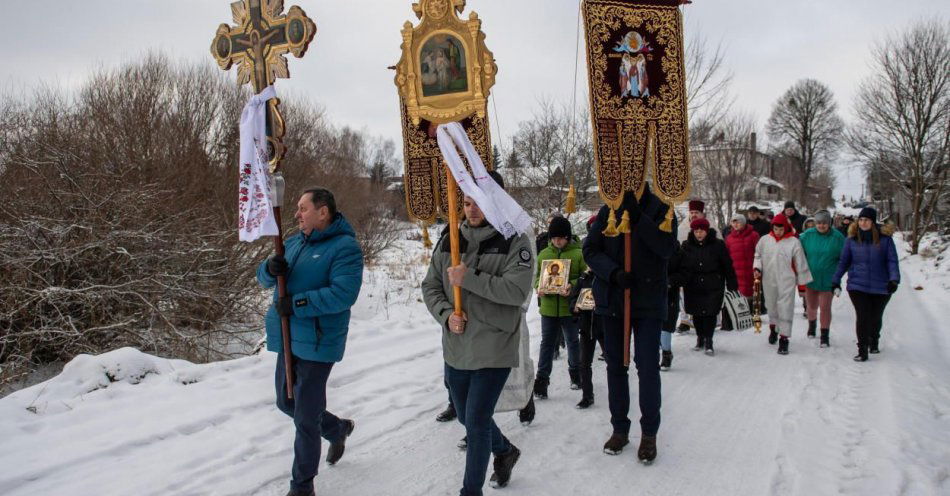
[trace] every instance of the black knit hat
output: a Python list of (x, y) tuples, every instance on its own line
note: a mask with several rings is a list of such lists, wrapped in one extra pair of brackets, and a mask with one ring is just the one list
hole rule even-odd
[(550, 238), (560, 237), (570, 239), (572, 234), (572, 227), (569, 221), (565, 217), (558, 216), (553, 219), (549, 225), (548, 234)]
[(785, 209), (791, 208), (795, 209), (796, 207), (794, 201), (787, 201), (784, 206)]
[(858, 218), (862, 218), (862, 217), (870, 219), (873, 223), (877, 223), (877, 211), (872, 207), (868, 206), (863, 208), (859, 213)]

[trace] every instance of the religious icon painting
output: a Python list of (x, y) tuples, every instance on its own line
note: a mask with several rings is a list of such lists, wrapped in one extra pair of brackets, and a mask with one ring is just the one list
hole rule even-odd
[(592, 290), (591, 288), (584, 288), (580, 290), (575, 308), (575, 310), (580, 311), (589, 311), (594, 310), (595, 306), (595, 302)]
[(487, 101), (497, 70), (493, 55), (486, 47), (484, 34), (481, 30), (481, 21), (476, 13), (470, 13), (464, 21), (458, 17), (466, 5), (462, 0), (422, 0), (412, 6), (421, 22), (415, 26), (408, 22), (404, 24), (402, 31), (402, 57), (395, 67), (396, 73), (395, 82), (412, 123), (418, 125), (423, 119), (435, 124), (460, 121), (473, 115), (484, 119), (487, 114)]
[(650, 96), (648, 61), (652, 62), (654, 58), (651, 53), (653, 49), (644, 36), (635, 31), (628, 31), (612, 50), (622, 55), (619, 64), (619, 88), (621, 96), (626, 97), (644, 98)]
[(681, 201), (688, 195), (690, 183), (685, 78), (682, 27), (681, 0), (583, 0), (595, 157), (601, 198), (611, 207), (618, 208), (626, 191), (641, 195), (649, 173), (653, 178), (653, 191), (666, 201)]
[(541, 261), (541, 273), (539, 287), (539, 291), (544, 294), (557, 294), (562, 293), (569, 287), (569, 279), (571, 259), (550, 259)]
[(443, 34), (437, 34), (432, 36), (423, 43), (419, 61), (421, 65), (420, 70), (422, 77), (422, 94), (427, 97), (451, 93), (467, 92), (468, 88), (468, 80), (464, 47), (455, 36)]

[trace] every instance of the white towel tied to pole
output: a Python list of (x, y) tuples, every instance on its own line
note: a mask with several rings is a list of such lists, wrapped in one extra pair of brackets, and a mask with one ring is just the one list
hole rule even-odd
[(273, 86), (269, 86), (258, 94), (251, 97), (242, 112), (240, 123), (240, 156), (239, 213), (238, 224), (240, 241), (251, 242), (263, 236), (278, 236), (278, 229), (275, 220), (273, 210), (275, 204), (274, 191), (274, 179), (268, 170), (266, 124), (267, 101), (277, 97)]
[[(453, 122), (437, 126), (437, 136), (439, 147), (452, 174), (463, 193), (473, 199), (485, 215), (486, 220), (507, 239), (528, 232), (531, 228), (532, 220), (519, 204), (492, 179), (461, 124)], [(474, 179), (465, 166), (455, 146), (461, 149), (471, 167)]]

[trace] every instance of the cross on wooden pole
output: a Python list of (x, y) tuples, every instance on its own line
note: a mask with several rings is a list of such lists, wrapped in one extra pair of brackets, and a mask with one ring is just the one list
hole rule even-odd
[[(283, 14), (283, 0), (242, 0), (231, 3), (232, 17), (236, 27), (224, 23), (219, 26), (211, 45), (211, 52), (222, 69), (227, 70), (238, 64), (238, 85), (252, 83), (255, 95), (273, 84), (276, 78), (290, 78), (288, 66), (285, 54), (290, 53), (299, 58), (303, 57), (316, 32), (315, 24), (298, 5), (291, 7), (287, 14)], [(271, 171), (275, 176), (277, 191), (274, 209), (274, 217), (278, 230), (275, 240), (275, 253), (282, 256), (285, 252), (282, 237), (280, 207), (283, 200), (283, 179), (279, 172), (279, 166), (285, 152), (282, 140), (285, 130), (284, 123), (279, 111), (279, 99), (268, 100), (267, 125), (267, 153)], [(281, 328), (287, 397), (293, 400), (293, 367), (289, 317), (281, 317)], [(281, 299), (287, 297), (286, 276), (277, 276), (278, 295)]]
[[(282, 14), (284, 0), (242, 0), (231, 3), (232, 17), (236, 27), (224, 23), (219, 26), (211, 45), (211, 52), (221, 68), (227, 70), (237, 63), (238, 67), (237, 79), (239, 84), (252, 83), (256, 95), (279, 78), (289, 78), (290, 74), (285, 54), (290, 53), (299, 58), (303, 57), (316, 32), (316, 25), (299, 6), (292, 6), (286, 14)], [(278, 109), (279, 99), (273, 99), (267, 103), (269, 108), (267, 125), (269, 162), (272, 171), (276, 171), (285, 151), (282, 141), (284, 133), (284, 124)]]

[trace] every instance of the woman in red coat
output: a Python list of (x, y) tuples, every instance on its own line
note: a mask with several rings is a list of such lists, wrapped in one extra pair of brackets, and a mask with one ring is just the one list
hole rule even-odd
[(737, 215), (732, 218), (731, 223), (732, 230), (726, 238), (725, 242), (733, 263), (733, 267), (738, 281), (738, 290), (741, 295), (751, 300), (753, 293), (754, 278), (753, 273), (753, 264), (755, 253), (755, 249), (760, 237), (756, 231), (747, 225), (746, 218), (742, 215)]

